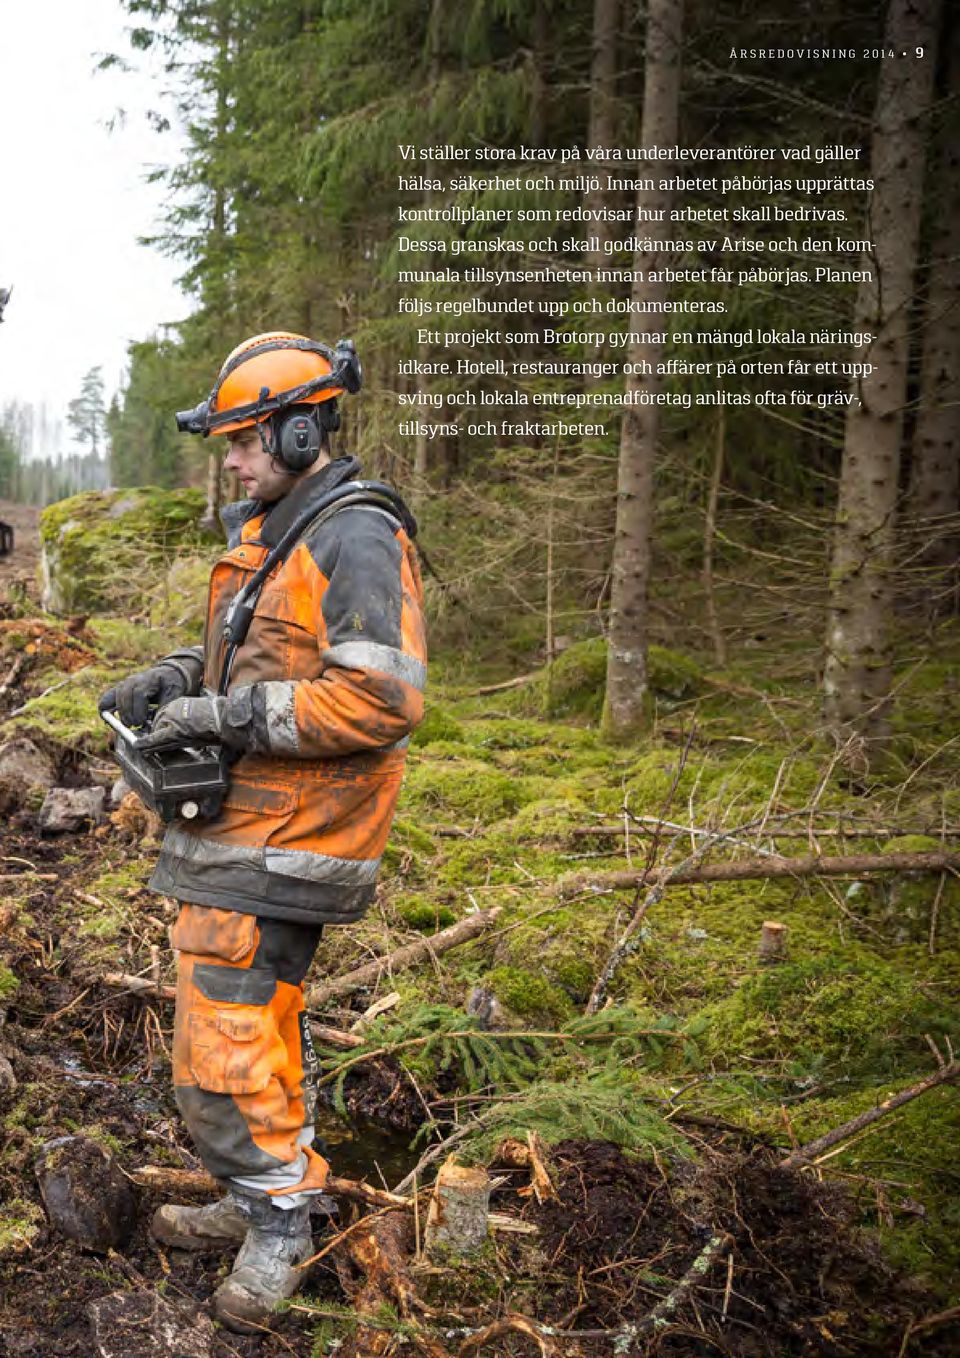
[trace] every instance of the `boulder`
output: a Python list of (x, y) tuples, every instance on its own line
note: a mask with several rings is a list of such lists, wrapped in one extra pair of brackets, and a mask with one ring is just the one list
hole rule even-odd
[(8, 814), (19, 809), (33, 796), (38, 796), (52, 787), (56, 780), (56, 772), (52, 760), (32, 741), (25, 737), (16, 737), (0, 744), (0, 814)]
[(198, 549), (203, 539), (199, 523), (207, 500), (199, 489), (161, 489), (153, 486), (124, 490), (86, 492), (52, 504), (40, 516), (42, 603), (44, 610), (62, 616), (138, 611), (144, 607), (144, 582), (165, 568), (172, 554)]
[(102, 1253), (122, 1247), (131, 1236), (136, 1221), (136, 1200), (130, 1184), (108, 1151), (93, 1139), (78, 1135), (59, 1138), (45, 1144), (35, 1164), (41, 1196), (52, 1226), (59, 1232), (91, 1251)]
[(77, 831), (91, 824), (99, 824), (104, 818), (108, 790), (104, 787), (82, 788), (53, 787), (49, 790), (39, 813), (38, 826), (42, 834), (51, 835)]
[(186, 1303), (174, 1304), (146, 1289), (113, 1293), (92, 1302), (87, 1308), (96, 1352), (102, 1358), (211, 1358), (215, 1351), (215, 1331), (210, 1318), (197, 1308)]

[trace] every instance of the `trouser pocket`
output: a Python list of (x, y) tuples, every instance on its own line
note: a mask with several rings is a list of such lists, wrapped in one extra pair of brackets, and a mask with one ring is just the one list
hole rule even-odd
[(286, 1050), (279, 1036), (272, 1010), (242, 1006), (209, 1005), (190, 1013), (188, 1031), (190, 1071), (199, 1087), (209, 1092), (235, 1095), (262, 1092), (286, 1062)]
[(171, 946), (182, 953), (217, 957), (230, 962), (239, 962), (254, 950), (258, 941), (258, 922), (256, 916), (219, 908), (184, 904), (170, 932)]
[(235, 1095), (260, 1093), (286, 1065), (286, 1047), (279, 1031), (276, 1009), (277, 981), (268, 973), (180, 958), (188, 962), (185, 991), (187, 1005), (184, 1060), (196, 1085), (209, 1092)]

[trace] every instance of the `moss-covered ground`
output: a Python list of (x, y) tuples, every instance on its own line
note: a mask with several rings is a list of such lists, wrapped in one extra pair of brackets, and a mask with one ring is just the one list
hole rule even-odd
[[(887, 873), (670, 886), (644, 917), (638, 945), (611, 981), (608, 1008), (587, 1020), (585, 1010), (599, 971), (639, 902), (636, 891), (610, 888), (603, 875), (678, 862), (711, 836), (724, 836), (706, 859), (906, 851), (960, 844), (960, 796), (955, 739), (960, 713), (960, 629), (954, 620), (930, 637), (905, 635), (898, 675), (895, 743), (882, 772), (852, 780), (819, 727), (816, 636), (784, 629), (740, 650), (722, 671), (693, 646), (653, 649), (651, 726), (646, 736), (626, 745), (605, 742), (599, 728), (604, 676), (604, 642), (585, 637), (525, 684), (480, 695), (475, 686), (511, 677), (438, 652), (424, 721), (415, 735), (376, 905), (359, 927), (328, 931), (314, 965), (314, 979), (340, 973), (480, 910), (499, 907), (495, 925), (477, 939), (327, 1009), (324, 1020), (345, 1027), (379, 994), (395, 988), (401, 1000), (370, 1029), (370, 1048), (431, 1037), (388, 1062), (416, 1087), (410, 1100), (430, 1137), (445, 1134), (453, 1117), (475, 1119), (474, 1135), (460, 1143), (464, 1156), (484, 1159), (503, 1136), (535, 1129), (549, 1144), (580, 1137), (611, 1140), (641, 1160), (697, 1157), (689, 1126), (723, 1125), (783, 1148), (809, 1141), (925, 1077), (960, 1045), (960, 880), (950, 873)], [(951, 1304), (960, 1274), (956, 1149), (960, 1136), (960, 1090), (951, 1085), (927, 1094), (832, 1151), (815, 1173), (850, 1187), (861, 1219), (893, 1262)], [(40, 913), (65, 972), (91, 984), (95, 970), (142, 971), (155, 962), (172, 909), (143, 888), (154, 846), (108, 827), (89, 840), (53, 901), (27, 870), (10, 901), (22, 940)], [(10, 727), (38, 739), (72, 771), (103, 758), (106, 746), (95, 716), (95, 695), (108, 679), (198, 635), (202, 555), (166, 573), (163, 606), (134, 628), (117, 616), (92, 616), (83, 637), (92, 659), (75, 680), (33, 701), (58, 678), (36, 658)], [(30, 1203), (16, 1198), (0, 1212), (0, 1250), (17, 1249), (36, 1227)], [(769, 919), (787, 926), (787, 958), (768, 966), (757, 957), (761, 925)], [(542, 1034), (527, 1040), (482, 1031), (477, 1016), (495, 1003), (501, 1030)], [(27, 1085), (12, 1113), (23, 1139), (36, 1119)], [(163, 1069), (163, 1044), (142, 1024), (136, 1035)], [(363, 1063), (339, 1087), (348, 1107)], [(342, 1053), (324, 1053), (331, 1091)], [(14, 977), (25, 953), (14, 946), (5, 959)], [(0, 633), (0, 667), (13, 643)]]

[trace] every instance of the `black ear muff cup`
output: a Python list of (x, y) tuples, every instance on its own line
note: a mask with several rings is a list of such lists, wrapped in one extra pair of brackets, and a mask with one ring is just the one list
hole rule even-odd
[(321, 431), (317, 420), (310, 414), (292, 412), (276, 419), (275, 443), (276, 451), (275, 456), (289, 472), (301, 472), (312, 466), (318, 459), (321, 447)]

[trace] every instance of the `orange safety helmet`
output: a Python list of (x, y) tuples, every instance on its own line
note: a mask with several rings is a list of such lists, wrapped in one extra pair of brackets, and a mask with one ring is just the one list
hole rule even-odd
[[(210, 396), (193, 410), (176, 413), (179, 432), (221, 435), (255, 425), (291, 407), (333, 401), (346, 390), (353, 393), (360, 389), (363, 374), (353, 341), (341, 340), (334, 349), (294, 332), (269, 332), (251, 337), (236, 347), (224, 362)], [(323, 423), (334, 430), (339, 422), (334, 404)]]

